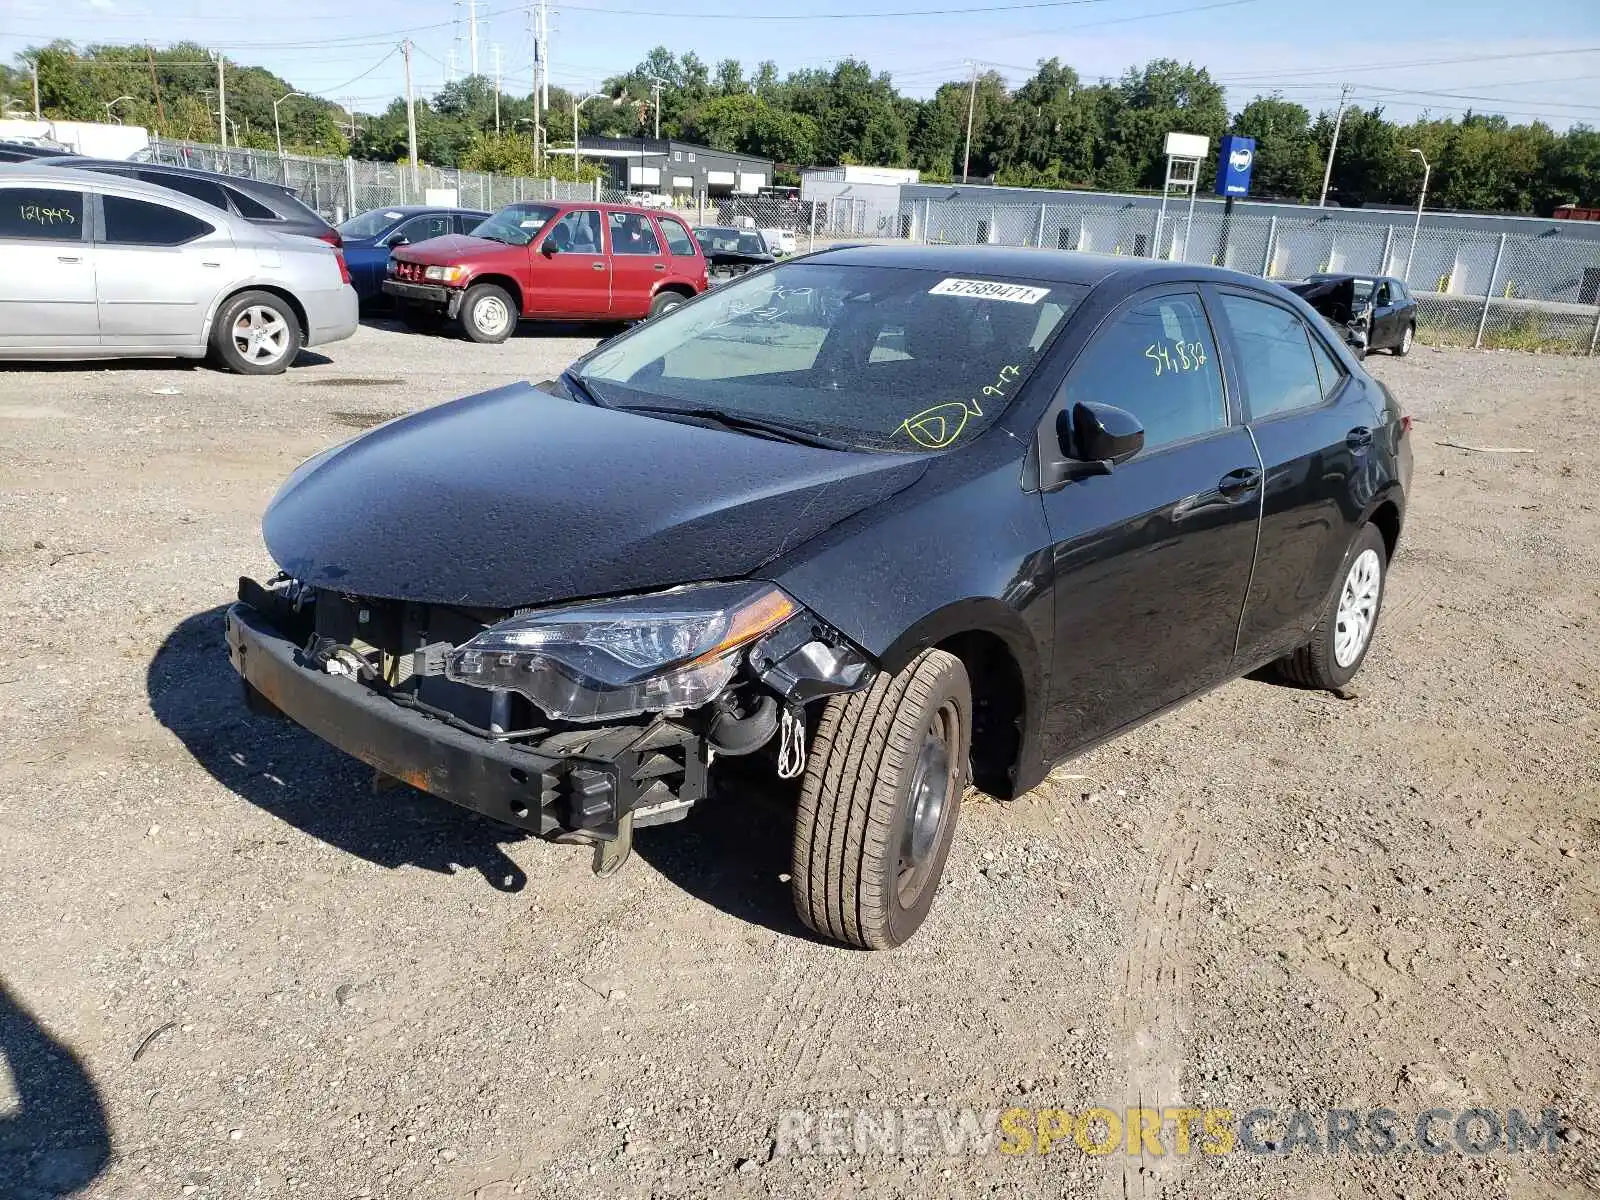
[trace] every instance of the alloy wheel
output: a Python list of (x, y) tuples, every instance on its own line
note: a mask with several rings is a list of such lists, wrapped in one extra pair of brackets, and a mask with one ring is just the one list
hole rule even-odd
[(1382, 566), (1377, 552), (1370, 548), (1363, 551), (1352, 564), (1343, 585), (1336, 613), (1334, 637), (1334, 657), (1339, 667), (1349, 667), (1357, 660), (1368, 643), (1376, 620), (1382, 585)]
[(254, 364), (266, 365), (276, 362), (286, 354), (290, 343), (290, 333), (288, 324), (282, 313), (264, 305), (253, 305), (240, 312), (233, 325), (232, 334), (235, 347), (245, 360)]

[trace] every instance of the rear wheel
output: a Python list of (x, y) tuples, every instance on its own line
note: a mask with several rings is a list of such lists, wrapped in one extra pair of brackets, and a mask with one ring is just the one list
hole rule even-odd
[(1340, 586), (1331, 598), (1308, 643), (1276, 663), (1279, 675), (1301, 686), (1333, 690), (1345, 686), (1358, 671), (1372, 642), (1381, 610), (1387, 569), (1387, 549), (1380, 530), (1370, 524), (1362, 526), (1344, 560)]
[(246, 291), (227, 301), (218, 313), (211, 335), (213, 355), (220, 364), (237, 373), (249, 375), (281, 374), (297, 356), (302, 345), (303, 337), (298, 318), (287, 301), (274, 294), (260, 291)]
[(969, 768), (972, 702), (967, 672), (959, 659), (943, 651), (926, 650), (896, 675), (880, 675), (867, 690), (829, 700), (818, 725), (803, 781), (792, 852), (793, 895), (800, 919), (819, 933), (862, 948), (888, 949), (902, 944), (920, 927), (932, 903), (952, 841)]
[(1410, 353), (1414, 338), (1414, 325), (1408, 324), (1403, 331), (1402, 339), (1393, 349), (1393, 354), (1397, 357), (1405, 357)]
[(651, 303), (648, 316), (653, 319), (683, 304), (687, 300), (682, 294), (674, 291), (663, 291), (655, 296)]
[(460, 309), (461, 324), (468, 337), (475, 342), (493, 344), (504, 343), (515, 329), (518, 318), (517, 311), (509, 294), (499, 286), (485, 283), (475, 285), (467, 291)]

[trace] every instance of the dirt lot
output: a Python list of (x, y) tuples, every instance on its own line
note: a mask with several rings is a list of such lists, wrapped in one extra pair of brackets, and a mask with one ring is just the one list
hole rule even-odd
[[(297, 729), (246, 715), (222, 649), (220, 615), (240, 573), (267, 569), (257, 520), (292, 465), (364, 424), (506, 381), (550, 375), (592, 341), (528, 333), (499, 348), (367, 328), (277, 380), (248, 380), (172, 366), (0, 369), (0, 978), (0, 1195), (400, 1197), (611, 1196), (1592, 1196), (1600, 1187), (1600, 933), (1600, 694), (1600, 361), (1434, 350), (1371, 363), (1417, 416), (1415, 494), (1374, 655), (1344, 699), (1244, 679), (1061, 770), (1014, 804), (968, 800), (942, 895), (920, 937), (896, 954), (851, 953), (804, 937), (788, 907), (786, 816), (773, 796), (726, 793), (681, 825), (643, 832), (634, 864), (609, 882), (591, 878), (586, 852), (525, 839), (409, 791), (372, 794), (367, 771)], [(1087, 1156), (1068, 1143), (1049, 1154), (777, 1154), (785, 1111), (1173, 1106), (1303, 1109), (1560, 1109), (1557, 1153)], [(1533, 448), (1533, 455), (1464, 453), (1441, 441)]]

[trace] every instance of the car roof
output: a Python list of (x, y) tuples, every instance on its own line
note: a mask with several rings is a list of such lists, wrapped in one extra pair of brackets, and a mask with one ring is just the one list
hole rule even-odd
[(857, 243), (835, 247), (805, 257), (807, 262), (827, 261), (847, 265), (892, 267), (978, 274), (1054, 283), (1069, 283), (1093, 286), (1117, 276), (1132, 286), (1183, 281), (1208, 281), (1241, 284), (1260, 289), (1264, 283), (1260, 278), (1224, 268), (1146, 258), (1075, 251), (976, 245), (882, 245)]
[(196, 168), (158, 162), (94, 158), (87, 156), (70, 156), (51, 160), (63, 167), (77, 167), (85, 169), (97, 169), (112, 167), (210, 180), (256, 196), (275, 195), (294, 197), (293, 189), (271, 182)]
[(15, 184), (54, 187), (70, 184), (98, 192), (146, 199), (199, 216), (213, 224), (225, 224), (236, 239), (255, 240), (254, 226), (243, 218), (171, 189), (133, 178), (70, 167), (41, 167), (24, 164), (0, 164), (0, 184)]
[(403, 216), (424, 215), (434, 213), (460, 213), (492, 215), (480, 209), (459, 206), (439, 205), (392, 205), (388, 206), (378, 206), (365, 212), (399, 213)]

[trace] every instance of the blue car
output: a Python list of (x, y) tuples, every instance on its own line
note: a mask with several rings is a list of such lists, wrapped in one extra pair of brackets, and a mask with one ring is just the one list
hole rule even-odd
[(338, 227), (353, 285), (363, 305), (383, 300), (382, 284), (386, 275), (391, 248), (399, 245), (416, 243), (440, 236), (468, 233), (492, 214), (476, 210), (421, 206), (397, 206), (369, 211), (351, 218)]

